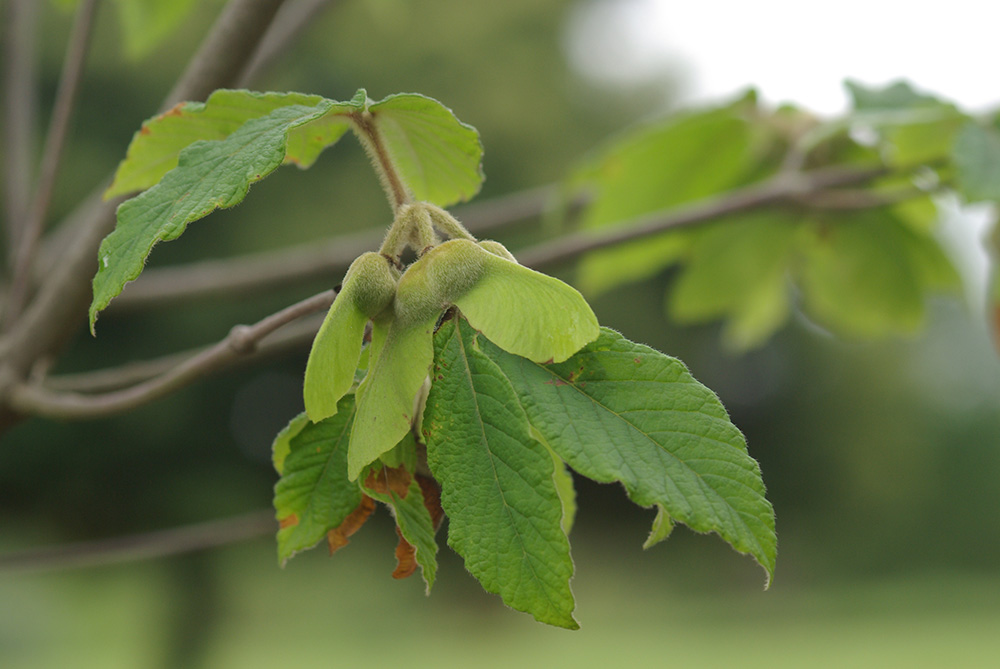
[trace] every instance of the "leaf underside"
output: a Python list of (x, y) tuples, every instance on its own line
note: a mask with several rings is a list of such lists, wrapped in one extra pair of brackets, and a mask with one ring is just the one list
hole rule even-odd
[(598, 336), (599, 330), (597, 318), (580, 293), (564, 282), (491, 254), (486, 257), (486, 273), (474, 287), (454, 302), (470, 322), (505, 350), (539, 362), (562, 361)]
[[(370, 362), (368, 372), (357, 390), (357, 416), (351, 436), (348, 460), (348, 475), (352, 481), (357, 478), (363, 468), (397, 445), (404, 437), (414, 423), (415, 401), (433, 360), (432, 334), (437, 318), (406, 327), (399, 326), (399, 321), (394, 321), (389, 327), (383, 343), (379, 345), (376, 358)], [(374, 338), (371, 351), (376, 354)]]
[(342, 290), (337, 296), (314, 339), (307, 363), (303, 385), (304, 405), (310, 419), (315, 422), (322, 420), (336, 413), (338, 402), (352, 387), (362, 348), (364, 331), (369, 318), (354, 304), (353, 297), (347, 290)]

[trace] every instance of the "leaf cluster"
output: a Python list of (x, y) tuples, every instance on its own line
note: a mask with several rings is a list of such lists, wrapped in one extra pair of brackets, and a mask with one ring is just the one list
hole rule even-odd
[[(846, 117), (825, 121), (789, 105), (773, 110), (762, 107), (752, 92), (728, 104), (675, 116), (628, 131), (588, 158), (565, 183), (566, 202), (582, 191), (592, 198), (578, 224), (594, 234), (606, 234), (631, 223), (726, 203), (733, 195), (781, 192), (732, 211), (722, 206), (706, 225), (678, 225), (636, 241), (590, 252), (578, 266), (579, 286), (590, 296), (676, 268), (676, 275), (663, 302), (668, 316), (682, 324), (723, 320), (723, 341), (736, 350), (760, 346), (798, 310), (824, 328), (845, 336), (866, 338), (913, 332), (923, 324), (928, 294), (961, 292), (961, 279), (936, 232), (940, 202), (952, 193), (969, 202), (996, 200), (1000, 194), (1000, 140), (995, 119), (979, 119), (901, 82), (878, 90), (847, 82), (854, 108)], [(812, 175), (841, 177), (843, 183), (830, 185), (808, 180)]]
[(306, 167), (350, 129), (359, 137), (382, 181), (395, 216), (380, 250), (355, 259), (313, 344), (304, 380), (304, 411), (274, 440), (274, 465), (280, 476), (274, 496), (280, 562), (326, 538), (331, 553), (344, 546), (380, 503), (391, 510), (399, 537), (395, 577), (406, 577), (420, 568), (429, 590), (437, 572), (435, 534), (444, 517), (449, 518), (448, 541), (486, 590), (499, 594), (506, 604), (550, 624), (576, 629), (568, 535), (576, 512), (571, 470), (600, 482), (619, 481), (636, 504), (658, 510), (647, 547), (666, 538), (677, 521), (699, 532), (715, 532), (739, 551), (752, 555), (772, 577), (776, 551), (773, 510), (766, 498), (759, 468), (715, 395), (692, 378), (681, 362), (600, 327), (590, 307), (577, 291), (560, 281), (522, 266), (499, 242), (478, 241), (442, 207), (474, 195), (481, 182), (479, 136), (438, 102), (417, 95), (397, 95), (372, 103), (363, 90), (347, 103), (312, 96), (223, 90), (203, 104), (184, 103), (146, 123), (135, 137), (108, 194), (149, 188), (119, 207), (117, 229), (102, 243), (90, 320), (138, 274), (155, 243), (178, 237), (189, 223), (242, 200), (250, 186), (286, 162)]

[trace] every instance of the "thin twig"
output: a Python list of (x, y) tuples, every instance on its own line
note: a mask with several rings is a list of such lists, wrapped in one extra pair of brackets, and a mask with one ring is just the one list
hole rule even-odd
[(38, 2), (34, 0), (12, 0), (8, 3), (5, 23), (4, 54), (5, 67), (3, 89), (3, 183), (6, 239), (9, 258), (13, 266), (17, 242), (27, 218), (31, 195), (31, 177), (34, 163), (32, 143), (35, 137), (37, 61), (36, 45)]
[(232, 0), (225, 7), (178, 82), (167, 96), (161, 108), (161, 112), (183, 101), (203, 101), (214, 89), (240, 82), (242, 73), (270, 27), (275, 16), (285, 0)]
[(253, 512), (234, 517), (163, 530), (106, 539), (59, 545), (48, 548), (26, 550), (0, 555), (0, 572), (34, 572), (94, 567), (146, 559), (158, 558), (210, 549), (250, 540), (275, 532), (277, 528), (273, 510)]
[[(45, 388), (55, 391), (71, 391), (87, 393), (97, 393), (120, 389), (135, 385), (164, 374), (191, 358), (204, 352), (208, 347), (199, 348), (167, 355), (152, 359), (133, 362), (119, 366), (94, 371), (48, 376), (44, 380)], [(261, 341), (253, 352), (234, 360), (230, 367), (246, 363), (257, 362), (266, 357), (279, 356), (290, 351), (303, 349), (313, 340), (323, 320), (323, 314), (316, 314), (296, 321), (278, 330)]]
[(364, 252), (377, 248), (382, 236), (382, 230), (354, 234), (338, 238), (332, 243), (298, 245), (287, 249), (222, 260), (213, 260), (147, 270), (139, 280), (129, 285), (111, 305), (111, 309), (159, 306), (172, 301), (221, 295), (253, 294), (263, 289), (271, 289), (295, 281), (328, 277), (330, 286), (338, 282), (342, 274), (354, 259)]
[(780, 174), (764, 182), (729, 192), (723, 196), (693, 203), (687, 206), (643, 216), (624, 224), (605, 229), (577, 232), (549, 242), (542, 243), (516, 253), (521, 263), (532, 267), (543, 267), (565, 262), (591, 251), (651, 236), (665, 231), (709, 222), (730, 214), (747, 211), (783, 202), (798, 202), (807, 195), (840, 186), (864, 183), (885, 174), (886, 168), (854, 169), (831, 168), (796, 174)]
[[(316, 278), (329, 277), (335, 282), (357, 256), (364, 252), (378, 248), (385, 231), (380, 229), (338, 237), (328, 242), (302, 244), (289, 248), (242, 257), (203, 261), (181, 265), (147, 269), (137, 281), (129, 285), (111, 305), (108, 310), (161, 306), (165, 303), (222, 295), (239, 295), (277, 287), (283, 284)], [(456, 208), (455, 214), (471, 232), (481, 236), (538, 217), (551, 197), (552, 187), (540, 187)]]
[(37, 184), (26, 224), (19, 236), (14, 267), (13, 280), (4, 313), (3, 323), (6, 328), (16, 319), (26, 299), (31, 280), (31, 268), (50, 204), (77, 96), (92, 35), (93, 24), (99, 0), (82, 0), (78, 6), (64, 61), (42, 156)]
[(79, 393), (53, 391), (40, 384), (27, 382), (16, 385), (10, 390), (9, 406), (20, 413), (60, 419), (82, 419), (102, 417), (129, 411), (175, 391), (206, 375), (232, 364), (241, 357), (253, 353), (259, 341), (279, 328), (297, 319), (330, 306), (335, 296), (334, 290), (328, 290), (299, 302), (265, 318), (253, 325), (235, 326), (224, 339), (158, 376), (141, 383), (117, 391), (91, 395)]
[(383, 141), (378, 127), (374, 122), (373, 114), (367, 110), (360, 112), (356, 112), (349, 115), (357, 131), (356, 134), (367, 154), (373, 167), (379, 176), (379, 180), (394, 212), (412, 200), (411, 194), (405, 185), (388, 153)]
[(899, 188), (891, 191), (875, 192), (863, 189), (836, 189), (820, 190), (802, 197), (800, 201), (809, 208), (815, 209), (848, 211), (883, 207), (927, 196), (929, 191), (917, 188)]
[(237, 85), (242, 88), (247, 86), (253, 81), (283, 53), (287, 51), (288, 46), (297, 40), (305, 30), (315, 23), (322, 13), (329, 10), (337, 3), (333, 0), (294, 0), (285, 4), (277, 14), (270, 28), (264, 37), (249, 63), (243, 71)]

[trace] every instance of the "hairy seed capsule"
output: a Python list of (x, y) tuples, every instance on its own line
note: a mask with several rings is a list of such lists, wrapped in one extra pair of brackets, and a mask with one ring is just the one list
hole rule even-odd
[(400, 274), (388, 258), (374, 252), (365, 252), (353, 262), (345, 276), (343, 292), (351, 299), (356, 307), (369, 318), (374, 318), (388, 307), (393, 300)]
[(430, 251), (408, 268), (399, 281), (396, 294), (395, 310), (396, 318), (404, 325), (436, 318), (437, 314), (467, 292), (480, 281), (485, 271), (486, 263), (484, 250), (473, 241), (457, 239), (445, 242)]
[(516, 258), (509, 252), (503, 244), (492, 240), (483, 240), (478, 242), (479, 246), (493, 254), (500, 257), (513, 262), (517, 262)]
[(306, 368), (303, 391), (306, 411), (312, 421), (317, 422), (335, 414), (340, 400), (352, 387), (362, 348), (362, 340), (366, 324), (388, 310), (393, 302), (399, 274), (388, 259), (377, 253), (368, 252), (362, 255), (353, 262), (345, 276), (342, 287), (314, 340)]

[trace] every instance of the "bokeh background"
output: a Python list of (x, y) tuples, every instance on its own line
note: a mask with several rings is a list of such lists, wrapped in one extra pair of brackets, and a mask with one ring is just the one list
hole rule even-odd
[[(485, 593), (444, 546), (439, 581), (428, 599), (419, 580), (392, 581), (394, 534), (389, 516), (381, 512), (333, 559), (320, 547), (279, 569), (271, 536), (208, 551), (80, 569), (0, 571), (0, 667), (214, 667), (391, 665), (432, 666), (686, 666), (879, 667), (991, 666), (1000, 649), (1000, 365), (976, 301), (934, 302), (927, 328), (914, 338), (871, 342), (837, 340), (798, 320), (759, 350), (737, 356), (723, 350), (715, 327), (682, 328), (665, 320), (662, 304), (670, 272), (595, 300), (600, 322), (685, 361), (698, 379), (718, 392), (760, 463), (778, 516), (779, 557), (775, 583), (765, 593), (763, 572), (718, 539), (678, 528), (668, 541), (646, 552), (641, 550), (653, 513), (628, 504), (622, 489), (577, 479), (580, 509), (572, 536), (579, 633), (544, 627)], [(588, 1), (541, 0), (471, 3), (454, 0), (339, 0), (261, 77), (258, 89), (307, 91), (345, 100), (362, 86), (375, 98), (407, 90), (434, 96), (479, 129), (486, 149), (484, 199), (557, 181), (607, 137), (640, 120), (676, 109), (702, 90), (682, 58), (661, 57), (640, 76), (611, 76), (587, 64), (615, 58), (614, 44), (629, 34), (609, 32), (603, 44)], [(72, 424), (33, 419), (8, 432), (0, 443), (0, 549), (3, 553), (172, 527), (267, 509), (276, 477), (268, 459), (271, 438), (300, 408), (305, 351), (210, 379), (123, 417)], [(255, 187), (243, 205), (192, 226), (182, 241), (157, 247), (149, 264), (157, 266), (269, 249), (389, 223), (379, 186), (359, 147), (351, 139), (333, 148), (307, 173), (286, 167)], [(202, 2), (179, 30), (150, 51), (130, 56), (110, 2), (102, 12), (53, 214), (63, 214), (114, 169), (134, 131), (155, 109), (219, 10), (220, 2)], [(249, 322), (339, 281), (335, 276), (249, 297), (103, 315), (98, 339), (80, 335), (56, 371), (69, 372), (166, 353), (222, 338), (236, 322)], [(46, 2), (41, 38), (42, 111), (52, 99), (72, 13)], [(512, 249), (537, 236), (540, 221), (500, 238)], [(886, 75), (856, 70), (841, 73), (865, 80)], [(789, 29), (815, 31), (815, 16)], [(841, 81), (831, 76), (820, 83), (837, 92)], [(571, 265), (556, 272), (572, 282)], [(603, 2), (601, 13), (624, 3)]]

